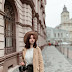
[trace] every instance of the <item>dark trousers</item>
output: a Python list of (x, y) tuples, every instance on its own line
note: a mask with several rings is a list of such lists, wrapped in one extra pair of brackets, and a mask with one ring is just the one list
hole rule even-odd
[(33, 72), (33, 70), (26, 70), (26, 72)]
[(33, 72), (33, 65), (31, 64), (30, 63), (27, 67), (27, 68), (26, 72)]

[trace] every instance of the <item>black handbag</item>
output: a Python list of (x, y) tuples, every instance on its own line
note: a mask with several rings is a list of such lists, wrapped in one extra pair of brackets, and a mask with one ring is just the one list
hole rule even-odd
[(23, 65), (19, 66), (19, 71), (22, 72), (26, 70), (27, 70), (27, 68), (25, 60), (23, 61), (25, 65)]
[(19, 71), (22, 72), (26, 70), (27, 68), (27, 66), (25, 65), (23, 65), (19, 67)]
[(27, 70), (27, 66), (25, 65), (23, 65), (19, 67), (19, 71), (22, 72), (26, 70)]
[(33, 66), (34, 65), (30, 64), (26, 66), (28, 67), (27, 68), (28, 72), (33, 72)]

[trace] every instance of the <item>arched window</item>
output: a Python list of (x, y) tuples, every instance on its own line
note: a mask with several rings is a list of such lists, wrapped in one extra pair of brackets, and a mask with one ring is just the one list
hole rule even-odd
[(4, 7), (5, 17), (4, 15), (5, 25), (4, 29), (5, 35), (4, 34), (5, 38), (5, 54), (7, 54), (12, 53), (16, 51), (16, 43), (14, 42), (16, 42), (15, 38), (16, 40), (15, 33), (15, 14), (12, 6), (10, 2), (7, 1), (9, 0), (6, 0)]

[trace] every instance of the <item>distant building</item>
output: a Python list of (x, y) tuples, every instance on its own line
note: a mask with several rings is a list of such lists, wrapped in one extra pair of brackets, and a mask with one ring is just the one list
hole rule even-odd
[(61, 29), (69, 31), (70, 36), (69, 41), (72, 42), (72, 18), (70, 19), (68, 10), (67, 9), (65, 5), (64, 4), (63, 12), (61, 14), (61, 24), (55, 28), (60, 29)]
[(52, 42), (50, 43), (57, 42), (69, 42), (69, 32), (68, 31), (59, 29), (47, 27), (46, 29), (47, 35), (47, 42)]

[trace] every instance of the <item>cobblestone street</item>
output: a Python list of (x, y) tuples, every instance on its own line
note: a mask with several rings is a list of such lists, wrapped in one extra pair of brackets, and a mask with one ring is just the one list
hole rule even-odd
[(43, 58), (44, 62), (45, 72), (72, 72), (72, 66), (64, 56), (65, 55), (63, 55), (53, 46), (46, 46), (42, 51)]

